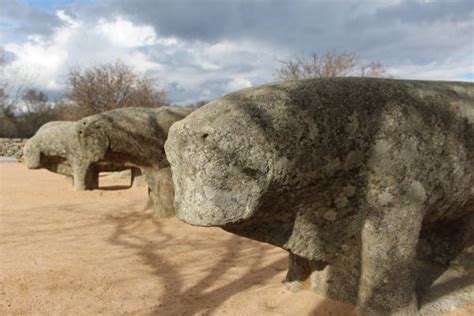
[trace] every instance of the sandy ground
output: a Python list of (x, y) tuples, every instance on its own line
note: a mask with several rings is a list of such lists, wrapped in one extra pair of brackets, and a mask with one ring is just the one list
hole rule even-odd
[[(21, 163), (0, 163), (0, 315), (17, 315), (32, 314), (55, 315), (134, 314), (182, 315), (354, 315), (354, 306), (323, 298), (310, 291), (291, 293), (282, 285), (287, 267), (287, 253), (281, 249), (233, 235), (216, 228), (202, 228), (190, 226), (175, 219), (155, 221), (142, 209), (146, 200), (146, 188), (125, 189), (128, 181), (101, 177), (101, 189), (95, 191), (75, 192), (67, 178), (41, 170), (28, 170)], [(474, 305), (466, 305), (448, 315), (474, 315)]]

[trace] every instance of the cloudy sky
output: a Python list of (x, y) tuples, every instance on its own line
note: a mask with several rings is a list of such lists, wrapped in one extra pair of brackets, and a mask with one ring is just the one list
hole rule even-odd
[(361, 60), (382, 62), (392, 74), (399, 78), (445, 80), (474, 80), (474, 0), (219, 0), (0, 0), (0, 48), (11, 67), (20, 67), (34, 74), (35, 84), (52, 95), (58, 95), (63, 88), (68, 69), (78, 65), (85, 67), (119, 59), (145, 73), (158, 76), (161, 84), (168, 92), (168, 102), (184, 104), (204, 99), (209, 100), (238, 89), (272, 81), (280, 60), (299, 54), (351, 51), (357, 53)]

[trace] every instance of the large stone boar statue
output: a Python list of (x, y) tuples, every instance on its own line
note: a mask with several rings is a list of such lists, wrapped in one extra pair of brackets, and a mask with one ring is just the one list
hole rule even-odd
[[(474, 83), (412, 81), (351, 78), (337, 78), (281, 82), (247, 89), (228, 95), (206, 105), (171, 127), (165, 147), (172, 171), (175, 188), (175, 203), (178, 218), (193, 225), (222, 227), (231, 232), (282, 247), (290, 252), (290, 267), (286, 278), (290, 286), (298, 288), (306, 285), (327, 296), (358, 304), (358, 313), (364, 315), (415, 315), (418, 309), (415, 291), (417, 246), (421, 237), (425, 239), (424, 248), (431, 247), (428, 257), (440, 256), (461, 251), (473, 237), (472, 215), (474, 211)], [(436, 254), (439, 239), (453, 243), (442, 253)]]
[(138, 167), (143, 171), (150, 191), (149, 196), (156, 217), (163, 217), (174, 215), (174, 209), (173, 205), (174, 193), (169, 164), (165, 155), (164, 146), (171, 125), (187, 116), (194, 109), (164, 106), (156, 109), (142, 108), (123, 108), (101, 113), (84, 118), (77, 122), (77, 132), (81, 154), (80, 169), (84, 175), (89, 165), (104, 161), (119, 164), (125, 164)]
[[(78, 190), (93, 189), (98, 188), (100, 172), (119, 171), (132, 168), (130, 166), (102, 161), (84, 166), (84, 158), (82, 154), (77, 131), (77, 123), (70, 121), (53, 121), (45, 124), (37, 131), (35, 135), (26, 142), (24, 149), (24, 155), (26, 164), (29, 169), (46, 169), (52, 172), (72, 177), (74, 188)], [(137, 170), (132, 171), (132, 183)]]

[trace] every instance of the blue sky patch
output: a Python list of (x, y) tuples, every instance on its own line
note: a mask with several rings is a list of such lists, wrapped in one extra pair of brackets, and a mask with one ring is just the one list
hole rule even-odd
[(461, 78), (461, 79), (468, 80), (474, 80), (474, 72), (469, 72), (471, 73), (465, 73)]
[(53, 12), (58, 9), (64, 6), (72, 4), (78, 4), (76, 5), (85, 4), (89, 4), (95, 1), (93, 0), (23, 0), (23, 2), (31, 6), (36, 7), (42, 9), (46, 11)]

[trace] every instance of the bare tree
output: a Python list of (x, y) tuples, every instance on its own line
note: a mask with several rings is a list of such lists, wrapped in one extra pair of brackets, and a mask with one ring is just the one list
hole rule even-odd
[(22, 96), (21, 105), (23, 106), (23, 110), (17, 119), (20, 123), (20, 129), (22, 137), (30, 137), (44, 124), (53, 120), (57, 120), (57, 111), (48, 100), (48, 96), (41, 91), (32, 88), (25, 90)]
[(50, 110), (52, 106), (48, 102), (48, 96), (44, 93), (42, 91), (31, 88), (25, 91), (22, 96), (22, 100), (25, 107), (27, 113), (35, 113), (44, 112)]
[(373, 62), (366, 64), (362, 64), (354, 53), (348, 52), (339, 53), (333, 52), (327, 52), (323, 55), (313, 54), (309, 56), (302, 55), (293, 57), (293, 59), (280, 61), (281, 67), (277, 70), (276, 75), (277, 79), (282, 80), (287, 80), (332, 77), (345, 77), (350, 76), (373, 77), (391, 77), (387, 72), (382, 64)]
[(17, 70), (15, 74), (7, 74), (6, 66), (6, 62), (4, 56), (0, 54), (0, 108), (1, 114), (5, 115), (9, 115), (14, 112), (15, 108), (19, 101), (24, 90), (24, 82), (19, 84), (14, 82), (13, 77), (19, 77), (19, 71)]
[(158, 107), (164, 104), (165, 100), (165, 91), (156, 89), (157, 83), (156, 78), (142, 75), (120, 61), (109, 64), (101, 64), (85, 70), (84, 71), (79, 68), (73, 69), (69, 72), (65, 97), (66, 96), (68, 103), (74, 103), (78, 108), (81, 116), (94, 114), (118, 108), (127, 107)]
[(363, 77), (367, 77), (386, 78), (393, 78), (393, 76), (388, 73), (384, 66), (380, 63), (375, 62), (371, 62), (371, 63), (364, 65), (360, 67), (360, 76)]
[(40, 126), (49, 121), (56, 119), (56, 112), (48, 101), (47, 95), (41, 91), (31, 88), (32, 84), (31, 75), (29, 75), (21, 69), (16, 67), (8, 69), (3, 55), (0, 55), (0, 137), (29, 137), (33, 135)]
[(56, 100), (55, 103), (54, 109), (57, 115), (57, 119), (59, 120), (68, 121), (74, 121), (86, 116), (85, 111), (75, 104), (74, 104), (64, 98), (62, 99)]
[(15, 84), (13, 78), (13, 74), (8, 75), (6, 67), (7, 66), (3, 53), (0, 57), (0, 137), (17, 137), (20, 132), (20, 125), (17, 119), (15, 112), (18, 102), (21, 98), (24, 87), (22, 84)]

